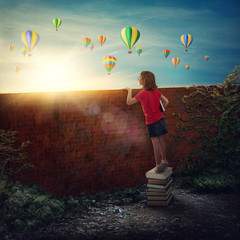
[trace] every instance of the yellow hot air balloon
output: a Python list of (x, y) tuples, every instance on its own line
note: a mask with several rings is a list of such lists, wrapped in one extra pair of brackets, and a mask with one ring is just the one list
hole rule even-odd
[(9, 49), (11, 52), (14, 48), (14, 46), (10, 45), (9, 44)]
[(102, 45), (106, 40), (106, 36), (102, 35), (100, 35), (99, 37), (98, 35), (98, 40), (101, 45), (102, 47)]
[(173, 57), (172, 60), (172, 62), (176, 69), (176, 66), (180, 63), (180, 59), (177, 57)]
[(21, 36), (21, 39), (25, 47), (29, 53), (28, 54), (30, 57), (31, 55), (31, 50), (37, 45), (40, 38), (38, 33), (34, 31), (28, 30), (24, 32), (23, 32)]
[(188, 49), (186, 49), (190, 46), (193, 40), (193, 37), (189, 34), (183, 34), (181, 37), (181, 41), (185, 48), (186, 48), (185, 50), (187, 53)]
[(121, 30), (121, 32), (120, 36), (122, 40), (129, 49), (128, 53), (132, 53), (131, 49), (138, 40), (140, 36), (140, 33), (137, 28), (133, 27), (126, 27)]
[(16, 65), (15, 70), (16, 73), (20, 71), (20, 67), (18, 65), (17, 67)]

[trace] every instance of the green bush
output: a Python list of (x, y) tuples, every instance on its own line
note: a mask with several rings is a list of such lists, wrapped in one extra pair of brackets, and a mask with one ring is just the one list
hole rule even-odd
[(32, 230), (50, 223), (55, 219), (61, 217), (64, 212), (66, 207), (64, 202), (52, 196), (45, 193), (36, 186), (32, 186), (22, 185), (18, 183), (13, 184), (12, 182), (8, 182), (6, 188), (7, 194), (2, 192), (1, 197), (1, 202), (0, 209), (1, 213), (0, 220), (0, 236), (6, 236), (10, 233), (23, 232), (23, 231)]
[[(180, 141), (185, 140), (189, 144), (197, 146), (191, 148), (196, 150), (190, 153), (188, 157), (181, 159), (182, 164), (176, 171), (183, 176), (191, 176), (191, 181), (193, 186), (197, 185), (207, 189), (207, 184), (209, 184), (209, 191), (211, 188), (211, 182), (215, 182), (217, 185), (217, 181), (200, 181), (201, 177), (207, 175), (209, 179), (214, 176), (218, 179), (223, 172), (227, 177), (232, 175), (236, 178), (239, 178), (240, 160), (240, 74), (238, 71), (240, 66), (236, 66), (232, 73), (228, 75), (223, 84), (219, 84), (215, 86), (193, 86), (189, 87), (190, 93), (182, 98), (182, 100), (185, 105), (188, 116), (183, 118), (180, 114), (172, 114), (183, 123), (179, 125), (179, 130), (186, 133), (193, 132), (196, 137), (189, 139), (190, 134), (185, 134), (185, 136), (176, 136), (174, 141)], [(222, 179), (221, 184), (225, 185), (225, 183), (230, 187), (230, 183)]]
[(0, 195), (0, 239), (7, 237), (20, 232), (35, 230), (41, 226), (45, 226), (51, 223), (55, 220), (64, 216), (68, 217), (77, 210), (87, 209), (86, 207), (90, 205), (94, 205), (96, 201), (113, 198), (118, 199), (121, 197), (131, 197), (133, 201), (141, 200), (138, 196), (138, 191), (144, 191), (146, 186), (124, 189), (112, 189), (106, 192), (97, 192), (92, 194), (86, 195), (83, 193), (76, 197), (67, 197), (61, 198), (53, 195), (47, 194), (45, 190), (40, 188), (36, 184), (28, 185), (22, 185), (21, 183), (8, 180), (4, 184), (5, 191), (2, 191)]
[(26, 142), (19, 143), (19, 132), (15, 131), (10, 131), (0, 130), (0, 181), (2, 181), (7, 178), (18, 173), (25, 168), (29, 167), (33, 167), (33, 165), (29, 163), (26, 163), (25, 161), (27, 157), (25, 152), (25, 148), (31, 143), (28, 141), (24, 141)]

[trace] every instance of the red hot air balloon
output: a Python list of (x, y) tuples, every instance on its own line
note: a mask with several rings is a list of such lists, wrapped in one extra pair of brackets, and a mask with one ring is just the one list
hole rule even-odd
[(180, 63), (180, 59), (177, 57), (173, 57), (172, 60), (172, 62), (176, 69), (176, 66)]
[(166, 49), (164, 51), (163, 49), (163, 54), (167, 60), (168, 55), (169, 57), (170, 51), (171, 50)]
[(98, 40), (102, 47), (102, 44), (106, 41), (106, 37), (104, 35), (100, 35), (98, 38)]

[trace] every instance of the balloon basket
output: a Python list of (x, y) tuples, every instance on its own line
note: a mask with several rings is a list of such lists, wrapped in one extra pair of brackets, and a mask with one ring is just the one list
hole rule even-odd
[(28, 56), (32, 56), (32, 54), (30, 53), (28, 53)]
[(185, 52), (188, 52), (188, 49), (186, 49)]
[(110, 73), (107, 74), (110, 75)]
[(55, 30), (58, 31), (58, 29)]
[(128, 51), (129, 54), (133, 53), (131, 52), (133, 51)]

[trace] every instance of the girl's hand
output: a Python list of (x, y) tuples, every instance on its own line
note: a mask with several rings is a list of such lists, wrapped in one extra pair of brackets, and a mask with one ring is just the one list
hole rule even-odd
[(132, 89), (128, 87), (124, 88), (128, 91)]

